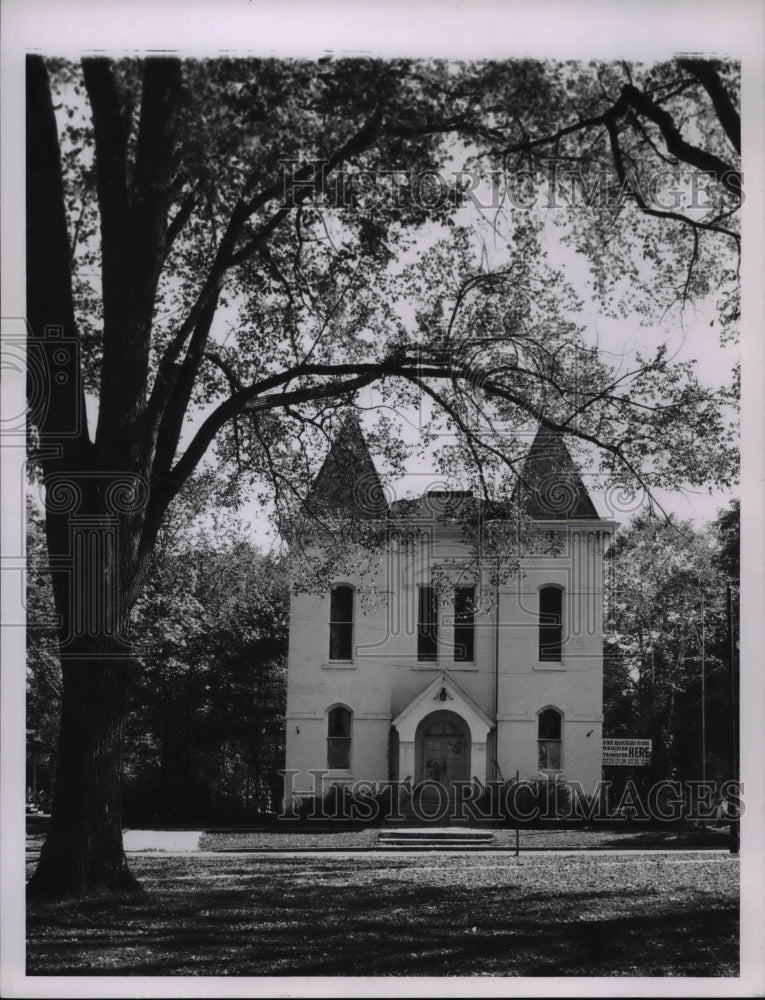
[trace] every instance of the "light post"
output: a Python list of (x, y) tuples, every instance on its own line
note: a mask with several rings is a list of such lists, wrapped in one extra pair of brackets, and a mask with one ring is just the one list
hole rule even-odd
[[(733, 624), (732, 588), (729, 584), (726, 589), (727, 651), (729, 678), (729, 689), (731, 704), (732, 737), (731, 746), (731, 778), (738, 783), (739, 777), (737, 698), (735, 672), (735, 650)], [(730, 853), (739, 854), (740, 844), (739, 837), (738, 802), (733, 805), (729, 800), (729, 845)]]
[(705, 701), (705, 596), (702, 589), (701, 596), (701, 759), (701, 770), (702, 782), (706, 783), (706, 724)]

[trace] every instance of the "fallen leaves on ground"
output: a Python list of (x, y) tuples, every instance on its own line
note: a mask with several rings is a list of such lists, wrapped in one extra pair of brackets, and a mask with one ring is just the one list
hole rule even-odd
[(394, 857), (371, 854), (352, 856), (136, 857), (132, 866), (149, 893), (144, 899), (73, 901), (29, 906), (28, 974), (178, 975), (543, 976), (733, 976), (738, 972), (738, 861), (728, 855), (666, 855), (571, 856), (445, 855)]

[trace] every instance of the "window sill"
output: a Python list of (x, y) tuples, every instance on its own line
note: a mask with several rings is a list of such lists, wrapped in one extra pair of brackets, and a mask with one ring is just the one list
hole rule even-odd
[(480, 669), (478, 665), (473, 662), (447, 662), (416, 662), (410, 665), (412, 670), (433, 671), (439, 672), (441, 671), (454, 672), (459, 671), (472, 672), (476, 672)]
[(568, 669), (567, 664), (561, 661), (538, 661), (533, 667), (534, 670), (539, 671), (564, 671)]
[(321, 665), (321, 669), (329, 670), (330, 669), (356, 669), (356, 665), (354, 661), (330, 661), (326, 662)]

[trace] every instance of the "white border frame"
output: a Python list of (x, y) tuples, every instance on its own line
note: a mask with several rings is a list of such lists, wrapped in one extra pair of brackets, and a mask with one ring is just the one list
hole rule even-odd
[[(763, 502), (765, 405), (763, 387), (763, 204), (763, 56), (765, 6), (758, 0), (578, 0), (523, 0), (461, 4), (424, 0), (276, 2), (272, 0), (155, 0), (148, 2), (5, 0), (2, 9), (2, 317), (24, 316), (23, 151), (23, 56), (29, 50), (75, 56), (87, 49), (140, 52), (150, 48), (210, 56), (222, 48), (244, 49), (243, 39), (252, 38), (252, 54), (320, 56), (327, 52), (474, 58), (531, 56), (660, 59), (681, 51), (726, 54), (743, 60), (744, 173), (747, 204), (743, 231), (744, 403), (742, 510), (742, 687), (742, 771), (746, 785), (748, 815), (742, 837), (742, 976), (736, 979), (472, 979), (250, 978), (26, 977), (24, 973), (24, 774), (17, 761), (24, 759), (24, 641), (21, 594), (15, 572), (3, 573), (1, 803), (3, 827), (0, 879), (3, 895), (1, 994), (15, 997), (108, 996), (310, 996), (523, 995), (542, 996), (759, 995), (765, 988), (761, 942), (765, 896), (762, 863), (763, 719), (765, 715), (762, 654), (765, 644), (762, 608), (764, 555)], [(6, 569), (19, 549), (24, 504), (18, 488), (23, 471), (23, 449), (2, 448), (2, 551)], [(5, 415), (18, 403), (13, 384), (2, 400)]]

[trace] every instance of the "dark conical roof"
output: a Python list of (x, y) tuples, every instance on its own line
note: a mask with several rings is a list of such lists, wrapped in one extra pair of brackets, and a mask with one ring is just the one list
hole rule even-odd
[(536, 520), (573, 519), (600, 519), (584, 485), (579, 472), (559, 432), (540, 426), (525, 460), (519, 485), (512, 499), (517, 500), (520, 488), (521, 506), (525, 514)]
[(346, 419), (332, 445), (323, 464), (312, 485), (308, 501), (311, 508), (333, 515), (337, 514), (366, 518), (379, 518), (386, 515), (389, 510), (381, 482), (362, 432), (359, 422), (355, 414), (351, 414)]

